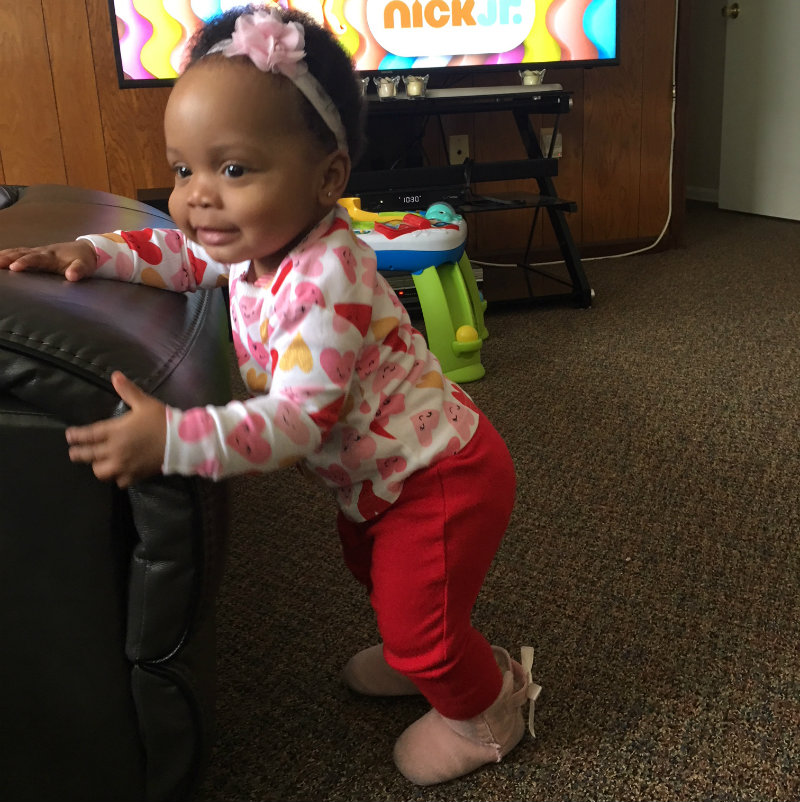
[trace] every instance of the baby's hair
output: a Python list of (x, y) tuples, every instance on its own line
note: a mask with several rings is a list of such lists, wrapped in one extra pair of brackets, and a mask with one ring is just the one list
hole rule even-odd
[[(231, 37), (237, 19), (242, 15), (267, 7), (280, 14), (284, 22), (294, 21), (303, 26), (305, 37), (305, 60), (311, 73), (320, 83), (337, 108), (346, 132), (349, 153), (353, 164), (357, 161), (364, 143), (364, 107), (361, 89), (350, 58), (331, 32), (317, 24), (312, 18), (300, 11), (278, 7), (273, 5), (251, 4), (228, 10), (206, 22), (194, 35), (187, 45), (188, 56), (185, 63), (184, 71), (202, 59), (215, 44)], [(319, 114), (298, 90), (303, 117), (311, 131), (328, 151), (336, 150), (336, 138)]]

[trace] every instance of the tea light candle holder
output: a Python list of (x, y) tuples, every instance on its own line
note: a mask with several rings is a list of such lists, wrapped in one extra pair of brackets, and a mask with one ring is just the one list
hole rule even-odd
[(522, 80), (522, 85), (538, 85), (542, 83), (546, 70), (543, 69), (539, 70), (520, 70), (519, 74)]
[(425, 97), (427, 86), (429, 75), (419, 76), (415, 76), (409, 75), (404, 78), (407, 98), (416, 98)]
[(397, 93), (397, 87), (399, 83), (399, 76), (389, 76), (385, 77), (380, 77), (375, 79), (379, 99), (391, 99), (396, 97)]

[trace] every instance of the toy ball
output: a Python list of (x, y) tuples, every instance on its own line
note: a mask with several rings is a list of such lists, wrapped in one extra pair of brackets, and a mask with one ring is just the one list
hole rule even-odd
[(456, 341), (461, 343), (472, 342), (478, 340), (478, 332), (472, 325), (463, 325), (456, 330)]

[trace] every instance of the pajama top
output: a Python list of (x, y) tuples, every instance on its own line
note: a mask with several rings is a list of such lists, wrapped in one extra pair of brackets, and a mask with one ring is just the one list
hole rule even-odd
[(285, 258), (273, 275), (257, 278), (249, 274), (250, 262), (220, 265), (176, 230), (156, 229), (81, 237), (93, 243), (98, 256), (97, 276), (146, 284), (176, 291), (192, 291), (228, 283), (234, 347), (242, 377), (253, 396), (247, 400), (185, 410), (167, 407), (167, 436), (162, 472), (218, 478), (250, 472), (271, 471), (300, 462), (334, 491), (341, 511), (352, 521), (366, 521), (380, 514), (399, 497), (405, 477), (458, 451), (473, 437), (479, 418), (467, 394), (445, 376), (421, 333), (412, 327), (407, 312), (378, 270), (374, 251), (354, 235), (347, 211), (337, 206)]

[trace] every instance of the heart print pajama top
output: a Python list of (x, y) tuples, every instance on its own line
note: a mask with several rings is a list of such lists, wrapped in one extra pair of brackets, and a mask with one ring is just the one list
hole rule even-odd
[(167, 438), (162, 472), (219, 478), (250, 472), (265, 472), (300, 463), (333, 490), (342, 513), (352, 521), (368, 521), (388, 508), (399, 497), (405, 477), (461, 449), (474, 435), (480, 418), (467, 394), (445, 376), (421, 333), (412, 327), (407, 312), (378, 270), (374, 251), (354, 235), (347, 211), (337, 206), (286, 256), (273, 276), (254, 278), (248, 262), (225, 266), (210, 259), (203, 249), (173, 229), (152, 229), (82, 237), (94, 245), (99, 260), (96, 276), (146, 284), (174, 291), (193, 291), (229, 284), (232, 339), (241, 374), (252, 397), (219, 407), (167, 408)]

